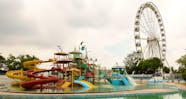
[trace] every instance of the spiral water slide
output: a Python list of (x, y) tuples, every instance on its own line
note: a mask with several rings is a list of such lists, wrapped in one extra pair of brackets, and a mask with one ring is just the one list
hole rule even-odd
[(59, 79), (58, 78), (54, 76), (50, 76), (46, 77), (42, 75), (38, 75), (38, 73), (46, 72), (59, 70), (61, 69), (53, 69), (49, 70), (37, 71), (36, 72), (32, 71), (29, 71), (25, 74), (29, 77), (36, 78), (33, 80), (27, 81), (22, 83), (21, 86), (22, 87), (26, 89), (36, 89), (41, 88), (39, 89), (48, 88), (53, 88), (50, 86), (43, 86), (43, 84), (52, 83), (56, 83)]
[(52, 59), (50, 59), (46, 61), (41, 60), (37, 60), (27, 61), (23, 63), (23, 66), (29, 69), (30, 70), (38, 71), (39, 70), (44, 70), (42, 69), (37, 68), (37, 65), (43, 63), (50, 62), (54, 62), (54, 60)]
[[(29, 81), (30, 80), (30, 76), (26, 75), (25, 74), (23, 70), (10, 70), (12, 71), (8, 71), (6, 74), (7, 77), (20, 80), (23, 81)], [(50, 59), (46, 61), (38, 60), (27, 61), (23, 63), (23, 66), (29, 69), (30, 70), (32, 70), (34, 74), (34, 71), (40, 71), (42, 72), (45, 71), (45, 70), (37, 68), (37, 64), (48, 62), (54, 62), (52, 61), (54, 60)], [(44, 77), (43, 77), (42, 81), (44, 82), (41, 82), (39, 81), (41, 84), (44, 83), (54, 81), (54, 78), (52, 77), (46, 77), (48, 78)], [(38, 81), (33, 81), (31, 82), (36, 83), (38, 83)], [(35, 77), (33, 76), (32, 76), (33, 78)], [(35, 72), (37, 73), (39, 72)]]
[(23, 81), (30, 80), (30, 78), (29, 78), (22, 73), (25, 71), (21, 70), (13, 70), (6, 72), (6, 76), (10, 78), (22, 80)]

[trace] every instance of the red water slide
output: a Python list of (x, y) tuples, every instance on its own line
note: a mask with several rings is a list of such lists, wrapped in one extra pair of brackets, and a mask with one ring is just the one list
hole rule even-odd
[(50, 70), (46, 70), (34, 72), (35, 71), (27, 71), (26, 75), (29, 77), (32, 77), (36, 79), (28, 81), (22, 83), (21, 86), (26, 89), (36, 89), (41, 88), (39, 89), (47, 88), (51, 88), (51, 86), (43, 86), (43, 84), (52, 83), (56, 83), (59, 79), (57, 77), (53, 76), (44, 77), (43, 75), (39, 75), (37, 74), (42, 72), (57, 71), (55, 70), (59, 71), (61, 69), (52, 69)]

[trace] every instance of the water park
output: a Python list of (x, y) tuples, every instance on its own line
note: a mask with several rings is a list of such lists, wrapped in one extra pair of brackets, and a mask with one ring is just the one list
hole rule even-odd
[[(136, 52), (132, 61), (135, 62), (136, 69), (134, 70), (126, 66), (126, 64), (122, 65), (116, 63), (111, 69), (107, 69), (103, 68), (98, 64), (95, 63), (96, 59), (91, 58), (88, 54), (87, 47), (82, 44), (85, 42), (81, 42), (79, 46), (74, 48), (69, 51), (66, 51), (59, 46), (57, 51), (53, 53), (52, 57), (47, 60), (35, 59), (22, 62), (22, 68), (15, 70), (8, 70), (4, 75), (0, 75), (1, 80), (0, 85), (0, 99), (60, 99), (64, 98), (71, 99), (85, 98), (87, 99), (91, 98), (108, 99), (116, 99), (120, 98), (125, 99), (179, 99), (186, 99), (186, 85), (183, 79), (184, 77), (181, 79), (176, 78), (171, 69), (168, 75), (163, 70), (163, 66), (169, 66), (168, 62), (166, 58), (166, 37), (163, 23), (162, 18), (158, 9), (154, 3), (150, 2), (146, 2), (140, 6), (135, 17), (134, 28), (134, 37)], [(145, 66), (143, 66), (144, 71), (142, 73), (136, 68), (143, 65), (144, 60), (153, 59), (159, 59), (161, 66), (156, 69), (154, 74), (151, 73), (153, 69), (145, 69)], [(152, 65), (151, 63), (148, 64)]]

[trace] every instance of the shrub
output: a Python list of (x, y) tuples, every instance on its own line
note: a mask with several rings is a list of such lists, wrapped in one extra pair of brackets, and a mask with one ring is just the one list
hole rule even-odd
[(186, 71), (185, 69), (182, 73), (182, 77), (186, 82)]

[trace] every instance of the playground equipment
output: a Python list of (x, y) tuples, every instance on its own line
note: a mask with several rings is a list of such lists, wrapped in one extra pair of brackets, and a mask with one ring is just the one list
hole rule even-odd
[[(17, 81), (11, 84), (15, 85), (19, 85), (21, 82), (30, 80), (30, 78), (26, 75), (23, 73), (26, 71), (20, 70), (11, 70), (13, 71), (8, 71), (6, 74), (7, 77), (20, 80), (20, 82)], [(48, 61), (37, 60), (27, 61), (23, 63), (23, 66), (30, 70), (39, 71), (44, 69), (41, 69), (37, 68), (37, 64), (48, 62), (52, 62), (54, 60), (49, 59)]]
[(8, 71), (6, 74), (6, 76), (10, 78), (22, 80), (23, 81), (29, 80), (31, 79), (23, 74), (24, 71), (22, 70), (11, 70), (13, 71)]
[[(18, 85), (23, 88), (26, 89), (32, 90), (33, 89), (41, 89), (57, 88), (57, 89), (61, 88), (61, 90), (68, 88), (81, 87), (83, 87), (83, 92), (84, 91), (85, 91), (92, 88), (96, 88), (97, 87), (93, 84), (91, 83), (94, 83), (94, 69), (91, 64), (87, 63), (87, 60), (81, 57), (81, 52), (75, 50), (69, 53), (69, 54), (62, 51), (55, 53), (54, 54), (54, 59), (50, 59), (46, 61), (38, 60), (27, 61), (23, 63), (24, 67), (28, 69), (27, 71), (19, 70), (8, 71), (6, 74), (7, 76), (11, 78), (20, 80), (19, 84)], [(37, 65), (40, 64), (45, 63), (48, 62), (53, 62), (53, 64), (52, 68), (47, 70), (38, 68)], [(82, 90), (81, 91), (78, 92), (81, 92)]]
[(127, 86), (136, 85), (136, 83), (132, 80), (133, 79), (128, 76), (126, 71), (124, 67), (118, 66), (117, 66), (112, 68), (112, 72), (111, 77), (106, 77), (107, 80), (113, 85), (123, 85)]
[(35, 60), (27, 61), (23, 62), (23, 66), (29, 69), (30, 70), (35, 70), (33, 71), (42, 70), (44, 69), (40, 69), (36, 66), (39, 64), (49, 62), (54, 62), (54, 60), (52, 59), (50, 59), (46, 61), (40, 60)]
[[(27, 61), (23, 63), (24, 67), (28, 69), (27, 71), (20, 70), (8, 71), (6, 74), (8, 77), (20, 80), (17, 85), (20, 85), (17, 87), (22, 87), (22, 88), (30, 90), (39, 89), (41, 90), (46, 89), (55, 89), (60, 90), (58, 89), (64, 90), (62, 91), (69, 89), (74, 91), (72, 92), (80, 92), (89, 90), (97, 87), (96, 85), (95, 87), (96, 80), (95, 76), (96, 77), (107, 79), (112, 85), (125, 85), (127, 86), (134, 85), (127, 75), (125, 68), (119, 67), (119, 66), (112, 68), (113, 72), (111, 77), (107, 77), (105, 73), (98, 74), (98, 69), (96, 73), (96, 68), (100, 66), (95, 66), (93, 59), (89, 59), (87, 55), (85, 56), (87, 57), (83, 57), (82, 58), (83, 54), (75, 49), (74, 50), (68, 53), (65, 52), (61, 50), (59, 52), (55, 53), (54, 54), (54, 58), (46, 61), (40, 60), (35, 60)], [(52, 62), (53, 64), (50, 69), (41, 69), (36, 66), (39, 64), (45, 63), (47, 62)]]

